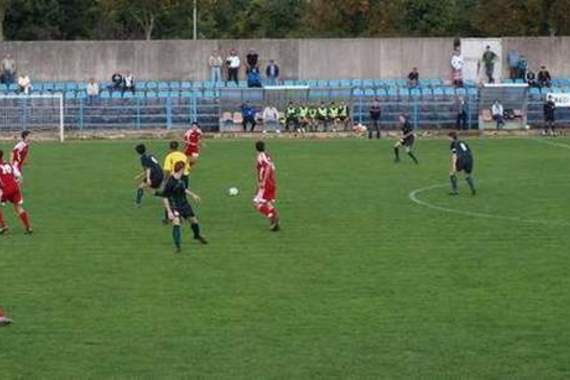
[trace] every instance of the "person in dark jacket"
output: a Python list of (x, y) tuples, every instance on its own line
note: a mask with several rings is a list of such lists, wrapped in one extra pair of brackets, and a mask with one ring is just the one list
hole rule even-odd
[(376, 132), (376, 137), (378, 140), (381, 136), (380, 128), (381, 108), (380, 103), (378, 98), (374, 98), (374, 100), (371, 105), (369, 109), (370, 117), (371, 124), (368, 129), (368, 138), (372, 140), (374, 129)]
[(546, 102), (544, 104), (543, 108), (545, 124), (544, 135), (546, 135), (550, 132), (553, 137), (555, 134), (555, 103), (552, 95), (548, 95)]
[(544, 65), (543, 65), (538, 73), (537, 78), (538, 83), (540, 87), (551, 87), (551, 80), (552, 82), (551, 76), (549, 72)]
[(242, 114), (242, 119), (243, 131), (246, 132), (247, 130), (247, 125), (251, 123), (251, 127), (250, 132), (253, 132), (256, 125), (255, 115), (256, 113), (255, 109), (250, 105), (246, 102), (247, 103), (242, 104), (241, 110)]
[(280, 74), (279, 66), (273, 61), (275, 60), (269, 60), (269, 63), (267, 67), (265, 72), (268, 82), (269, 85), (276, 85), (279, 77), (279, 72)]

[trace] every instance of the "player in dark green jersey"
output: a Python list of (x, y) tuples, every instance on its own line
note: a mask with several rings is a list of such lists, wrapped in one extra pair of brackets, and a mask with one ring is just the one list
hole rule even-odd
[(181, 248), (181, 226), (183, 219), (188, 220), (191, 225), (195, 240), (197, 240), (203, 244), (207, 244), (206, 239), (200, 234), (200, 225), (192, 207), (188, 201), (187, 195), (191, 196), (196, 202), (200, 202), (200, 197), (189, 190), (183, 178), (186, 162), (180, 161), (175, 164), (173, 173), (168, 178), (164, 187), (163, 191), (156, 194), (163, 198), (163, 202), (169, 218), (173, 225), (172, 236), (176, 248), (176, 252), (180, 252)]
[(476, 191), (472, 175), (474, 162), (472, 153), (468, 144), (458, 139), (458, 136), (456, 132), (450, 132), (448, 135), (451, 142), (450, 148), (451, 152), (451, 160), (450, 181), (452, 190), (451, 195), (458, 195), (457, 172), (465, 172), (465, 179), (470, 188), (472, 195), (476, 195)]
[(164, 177), (162, 169), (158, 161), (154, 155), (146, 153), (146, 148), (144, 144), (140, 144), (135, 147), (136, 152), (140, 155), (140, 161), (144, 171), (135, 178), (138, 179), (142, 179), (137, 189), (136, 196), (136, 205), (140, 207), (145, 189), (155, 190), (159, 189), (163, 181)]
[(399, 150), (400, 146), (404, 146), (409, 157), (417, 164), (419, 163), (413, 152), (415, 144), (415, 136), (414, 129), (412, 124), (409, 120), (408, 116), (404, 114), (400, 114), (399, 120), (402, 124), (402, 137), (394, 146), (395, 162), (400, 162)]

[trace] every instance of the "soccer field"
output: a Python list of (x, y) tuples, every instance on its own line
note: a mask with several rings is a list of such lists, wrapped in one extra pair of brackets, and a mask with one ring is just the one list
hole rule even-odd
[[(208, 140), (190, 187), (203, 198), (196, 208), (209, 246), (200, 246), (192, 240), (189, 225), (183, 228), (183, 254), (174, 255), (170, 227), (161, 224), (162, 210), (159, 199), (146, 195), (141, 208), (134, 208), (135, 176), (140, 170), (134, 142), (104, 142), (34, 143), (25, 173), (24, 194), (34, 227), (33, 236), (26, 236), (9, 206), (2, 209), (12, 230), (0, 239), (0, 302), (17, 323), (0, 330), (0, 376), (4, 378), (151, 378), (202, 377), (259, 379), (282, 378), (474, 378), (561, 379), (570, 377), (570, 254), (570, 184), (569, 177), (570, 139), (466, 139), (474, 152), (478, 196), (472, 197), (460, 175), (460, 197), (448, 196), (449, 143), (444, 139), (420, 140), (416, 151), (421, 164), (417, 167), (403, 154), (401, 164), (393, 164), (392, 140), (335, 139), (319, 141), (277, 139), (267, 140), (277, 168), (282, 231), (273, 233), (251, 204), (255, 183), (253, 140)], [(146, 141), (149, 150), (163, 159), (167, 141)], [(226, 189), (235, 185), (242, 191), (238, 197), (228, 197)], [(0, 142), (0, 149), (8, 152), (11, 145)]]

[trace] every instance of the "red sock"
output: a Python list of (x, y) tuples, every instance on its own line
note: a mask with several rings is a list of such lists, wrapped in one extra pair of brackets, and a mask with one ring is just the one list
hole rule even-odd
[(0, 210), (0, 228), (4, 228), (5, 227), (5, 223), (2, 212)]
[(19, 216), (26, 229), (27, 230), (31, 229), (29, 218), (29, 217), (26, 211), (25, 211), (21, 213), (20, 212)]

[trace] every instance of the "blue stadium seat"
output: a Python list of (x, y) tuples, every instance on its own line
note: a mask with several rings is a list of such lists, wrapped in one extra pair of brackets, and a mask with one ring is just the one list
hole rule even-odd
[(357, 88), (353, 90), (353, 96), (363, 96), (364, 94), (364, 93), (361, 89)]
[(113, 91), (111, 94), (111, 98), (115, 99), (122, 98), (122, 95), (120, 91)]
[(158, 91), (158, 96), (162, 98), (167, 98), (171, 96), (170, 92), (168, 91), (160, 91), (159, 93)]
[(55, 83), (53, 89), (54, 91), (63, 92), (67, 89), (66, 88), (65, 83), (59, 82), (57, 83)]
[(318, 86), (318, 82), (315, 80), (307, 80), (307, 85), (310, 87), (316, 87)]
[(148, 90), (156, 90), (158, 88), (158, 84), (156, 82), (150, 81), (148, 82), (146, 82), (145, 89)]
[(375, 84), (373, 80), (369, 79), (364, 79), (366, 80), (362, 80), (361, 85), (366, 88), (374, 88), (375, 86)]
[(364, 96), (373, 97), (376, 95), (374, 89), (370, 88), (368, 88), (364, 90)]
[(171, 81), (169, 84), (170, 89), (172, 90), (179, 91), (181, 87), (181, 83), (177, 81)]
[(64, 95), (66, 99), (75, 99), (76, 97), (76, 92), (74, 91), (66, 91)]
[(351, 82), (352, 86), (358, 87), (362, 87), (362, 80), (360, 79), (352, 79)]
[(79, 88), (77, 83), (73, 82), (66, 82), (65, 85), (66, 90), (69, 91), (75, 91)]
[[(129, 91), (128, 91), (123, 94), (123, 98), (132, 98), (136, 96), (134, 95), (133, 94), (133, 93)], [(136, 95), (136, 92), (135, 93)]]
[(169, 83), (167, 82), (162, 82), (162, 81), (158, 83), (158, 90), (161, 91), (166, 91), (170, 89)]
[(286, 86), (292, 86), (296, 84), (296, 81), (292, 80), (284, 80), (283, 84)]
[(239, 81), (238, 87), (241, 88), (245, 88), (249, 87), (247, 85), (247, 81), (240, 80), (242, 81)]
[(102, 90), (100, 93), (100, 98), (104, 99), (108, 99), (112, 96), (110, 96), (110, 92), (107, 90)]
[(410, 95), (415, 98), (420, 98), (422, 97), (422, 93), (420, 89), (421, 88), (412, 88), (410, 91)]
[(192, 88), (192, 83), (188, 81), (184, 81), (180, 83), (180, 89), (182, 90), (186, 90)]
[(54, 83), (50, 82), (45, 82), (41, 84), (41, 89), (45, 91), (51, 91), (53, 90), (55, 86)]
[(328, 83), (329, 87), (333, 87), (336, 88), (341, 87), (341, 81), (339, 80), (329, 80)]
[(318, 80), (317, 82), (317, 86), (321, 88), (325, 88), (329, 86), (329, 84), (327, 80)]
[(340, 83), (341, 86), (344, 87), (351, 87), (352, 85), (351, 81), (349, 80), (341, 80)]

